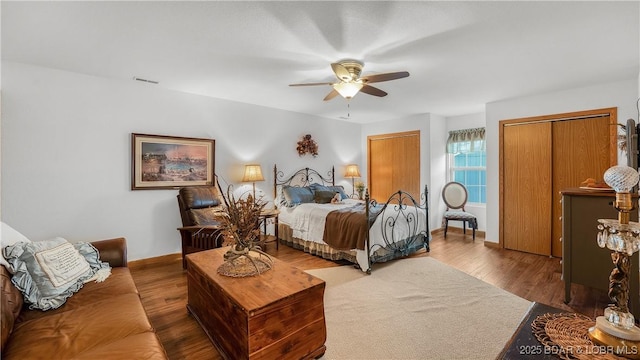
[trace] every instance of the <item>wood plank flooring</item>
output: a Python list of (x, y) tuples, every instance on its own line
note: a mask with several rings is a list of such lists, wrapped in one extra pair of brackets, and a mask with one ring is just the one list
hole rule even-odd
[[(422, 251), (413, 256), (429, 256), (489, 283), (529, 300), (580, 313), (593, 317), (601, 314), (608, 301), (606, 293), (590, 289), (580, 285), (572, 285), (572, 303), (564, 305), (564, 284), (561, 278), (560, 259), (485, 246), (482, 237), (477, 237), (475, 243), (470, 236), (450, 231), (446, 239), (440, 234), (434, 235), (431, 245), (431, 252)], [(187, 285), (186, 274), (182, 269), (180, 255), (163, 257), (161, 261), (153, 261), (131, 262), (130, 268), (149, 318), (166, 350), (170, 359), (222, 359), (203, 331), (186, 310), (187, 294)], [(267, 252), (279, 259), (303, 270), (338, 266), (338, 264), (280, 245), (278, 251), (274, 243), (267, 247)]]

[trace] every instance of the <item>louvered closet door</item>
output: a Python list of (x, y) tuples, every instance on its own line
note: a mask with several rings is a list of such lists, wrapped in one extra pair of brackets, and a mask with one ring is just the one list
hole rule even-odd
[(503, 191), (503, 236), (505, 248), (538, 254), (551, 255), (551, 220), (552, 212), (551, 205), (552, 135), (550, 122), (533, 124), (505, 126), (503, 134), (503, 164), (504, 168)]
[(386, 201), (391, 194), (399, 190), (408, 191), (418, 202), (420, 198), (420, 131), (411, 131), (410, 132), (376, 135), (368, 137), (368, 168), (369, 190), (371, 197), (379, 201)]

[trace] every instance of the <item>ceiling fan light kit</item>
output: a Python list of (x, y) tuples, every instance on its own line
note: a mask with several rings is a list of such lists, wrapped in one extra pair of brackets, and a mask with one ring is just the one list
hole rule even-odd
[(409, 73), (405, 71), (398, 72), (377, 74), (360, 77), (364, 64), (358, 60), (346, 59), (331, 64), (332, 70), (339, 81), (334, 83), (330, 82), (303, 83), (301, 84), (290, 84), (290, 86), (306, 86), (329, 85), (334, 89), (324, 98), (324, 102), (330, 100), (339, 94), (348, 101), (361, 91), (367, 94), (379, 97), (384, 97), (388, 93), (367, 84), (371, 83), (387, 81), (408, 77)]
[(340, 83), (336, 83), (331, 86), (342, 96), (342, 97), (346, 99), (350, 99), (358, 93), (362, 89), (363, 85), (361, 82), (342, 82)]

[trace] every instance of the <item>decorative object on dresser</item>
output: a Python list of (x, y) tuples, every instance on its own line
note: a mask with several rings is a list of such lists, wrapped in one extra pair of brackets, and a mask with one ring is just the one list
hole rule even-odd
[(250, 194), (245, 198), (236, 199), (229, 186), (227, 193), (227, 206), (225, 210), (226, 216), (221, 217), (221, 224), (223, 240), (223, 245), (231, 246), (224, 255), (224, 261), (217, 270), (222, 275), (234, 277), (243, 277), (256, 275), (271, 269), (273, 263), (271, 257), (261, 250), (260, 222), (263, 217), (262, 212), (266, 203), (255, 199)]
[(131, 190), (152, 189), (175, 189), (186, 186), (209, 186), (214, 185), (215, 163), (215, 140), (209, 139), (154, 135), (132, 133), (131, 166)]
[(318, 154), (318, 146), (317, 144), (310, 134), (305, 134), (301, 140), (297, 142), (297, 151), (300, 157), (306, 154), (311, 154), (315, 158)]
[(233, 278), (220, 275), (217, 270), (223, 261), (223, 256), (228, 249), (223, 248), (187, 255), (188, 310), (198, 322), (224, 359), (316, 359), (324, 354), (327, 335), (325, 321), (323, 300), (325, 287), (325, 282), (286, 263), (274, 258), (274, 265), (273, 269), (259, 276), (239, 278)]
[(265, 180), (262, 173), (261, 166), (258, 164), (249, 164), (245, 166), (245, 170), (244, 175), (241, 182), (252, 182), (253, 188), (253, 200), (257, 199), (256, 196), (255, 181), (263, 181)]
[[(274, 165), (274, 200), (280, 211), (279, 220), (279, 232), (281, 241), (292, 247), (333, 260), (346, 260), (355, 264), (363, 271), (370, 273), (372, 263), (388, 261), (406, 256), (424, 248), (429, 251), (430, 234), (428, 221), (427, 190), (426, 186), (419, 203), (409, 194), (401, 190), (394, 193), (383, 204), (371, 199), (367, 191), (364, 202), (348, 198), (341, 186), (335, 186), (334, 179), (335, 172), (333, 168), (325, 177), (314, 169), (304, 168), (297, 171), (287, 178)], [(343, 203), (337, 204), (316, 195), (327, 193), (331, 196), (339, 191)]]
[[(636, 350), (640, 347), (640, 329), (635, 324), (635, 319), (628, 306), (629, 296), (629, 280), (631, 269), (632, 255), (637, 252), (640, 246), (640, 223), (630, 221), (629, 214), (634, 209), (631, 192), (638, 182), (639, 178), (638, 171), (628, 166), (618, 166), (610, 167), (604, 174), (604, 181), (616, 191), (615, 207), (618, 211), (618, 219), (599, 219), (597, 242), (601, 248), (607, 247), (611, 252), (611, 257), (615, 266), (609, 277), (609, 288), (608, 295), (612, 302), (604, 311), (604, 316), (599, 316), (596, 320), (596, 325), (589, 329), (589, 336), (595, 342), (601, 345), (615, 347), (621, 355), (625, 356), (630, 354), (636, 358), (640, 357)], [(637, 287), (631, 296), (638, 298)]]
[(183, 267), (186, 268), (186, 260), (185, 256), (189, 253), (217, 248), (222, 245), (221, 227), (222, 223), (221, 217), (225, 215), (226, 198), (223, 197), (217, 177), (215, 177), (215, 186), (192, 186), (180, 188), (177, 197), (182, 223), (183, 226), (177, 229), (181, 234)]
[[(360, 178), (361, 176), (359, 170), (358, 165), (354, 164), (351, 164), (346, 166), (345, 177), (347, 178), (351, 178), (352, 182), (352, 192), (351, 197), (355, 199), (355, 186), (354, 179), (356, 178)], [(362, 199), (362, 191), (358, 192), (359, 199)]]
[(473, 240), (475, 240), (475, 234), (478, 226), (476, 216), (470, 213), (465, 211), (465, 207), (468, 196), (467, 188), (462, 184), (458, 182), (449, 182), (444, 187), (442, 191), (442, 197), (447, 207), (446, 211), (443, 216), (444, 235), (446, 239), (449, 221), (463, 221), (463, 231), (466, 235), (466, 225), (468, 224), (473, 231)]

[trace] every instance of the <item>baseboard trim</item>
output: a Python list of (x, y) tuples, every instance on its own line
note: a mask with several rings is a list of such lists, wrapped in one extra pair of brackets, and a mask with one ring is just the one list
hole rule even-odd
[(164, 255), (155, 257), (136, 260), (128, 262), (128, 266), (131, 270), (135, 270), (162, 265), (166, 265), (172, 262), (182, 262), (182, 257), (181, 253), (176, 253), (172, 254)]

